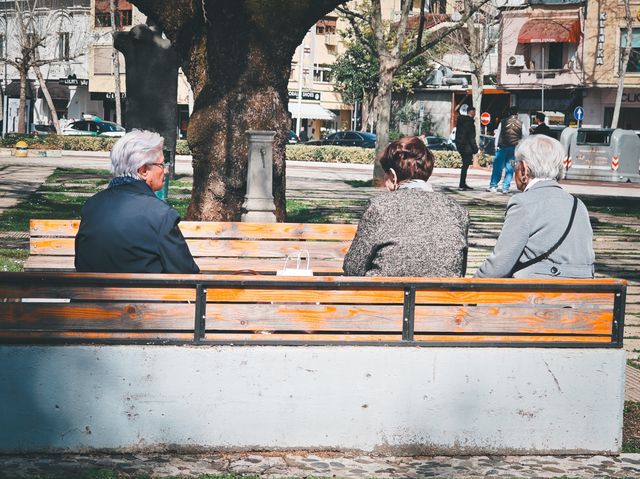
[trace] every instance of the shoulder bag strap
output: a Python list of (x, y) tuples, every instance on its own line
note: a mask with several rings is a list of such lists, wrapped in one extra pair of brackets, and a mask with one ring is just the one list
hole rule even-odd
[(563, 242), (571, 229), (574, 220), (578, 202), (576, 197), (574, 195), (573, 200), (573, 205), (569, 222), (567, 227), (563, 234), (560, 238), (549, 250), (542, 254), (536, 257), (525, 262), (518, 262), (514, 267), (511, 272), (511, 277), (516, 272), (539, 262), (549, 257)]

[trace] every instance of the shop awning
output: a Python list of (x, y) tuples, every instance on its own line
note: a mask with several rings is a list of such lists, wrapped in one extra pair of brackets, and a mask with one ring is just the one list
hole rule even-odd
[[(305, 119), (330, 120), (335, 121), (338, 117), (332, 112), (324, 108), (318, 104), (312, 103), (301, 103), (300, 118)], [(293, 101), (288, 103), (288, 109), (293, 118), (298, 118), (298, 102)]]
[(576, 44), (580, 42), (581, 30), (580, 22), (579, 18), (568, 17), (562, 18), (532, 19), (526, 22), (520, 30), (518, 37), (518, 43), (522, 44), (535, 43), (572, 43)]
[[(20, 80), (12, 80), (6, 87), (5, 91), (5, 95), (10, 98), (19, 98), (20, 86)], [(34, 89), (32, 81), (27, 81), (26, 88), (26, 98), (33, 98), (33, 91)]]
[[(70, 97), (69, 86), (61, 84), (57, 81), (47, 81), (46, 85), (52, 100), (62, 100), (69, 101)], [(44, 96), (41, 87), (38, 90), (38, 98), (44, 98)]]

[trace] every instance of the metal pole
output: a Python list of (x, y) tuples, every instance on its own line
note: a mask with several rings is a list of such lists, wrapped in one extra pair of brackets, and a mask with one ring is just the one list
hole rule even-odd
[(542, 45), (541, 51), (542, 59), (541, 64), (542, 62), (541, 68), (542, 66), (541, 85), (541, 112), (544, 112), (544, 77), (545, 65), (544, 46), (544, 42)]
[[(7, 74), (7, 64), (8, 63), (4, 62), (4, 75), (3, 80), (4, 84), (3, 101), (3, 121), (2, 134), (3, 138), (6, 135), (8, 126), (7, 124), (8, 110), (8, 102), (6, 93), (8, 85)], [(5, 22), (5, 29), (3, 51), (5, 58), (8, 58), (8, 20), (6, 8), (6, 1), (3, 1), (3, 10)]]
[(306, 37), (306, 33), (305, 36), (299, 48), (300, 48), (299, 64), (298, 81), (297, 116), (296, 114), (296, 129), (295, 134), (298, 135), (301, 129), (301, 116), (302, 94), (303, 65), (304, 59), (304, 48)]

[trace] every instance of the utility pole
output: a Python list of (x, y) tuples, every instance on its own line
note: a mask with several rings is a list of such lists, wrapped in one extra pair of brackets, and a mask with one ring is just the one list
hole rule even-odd
[[(122, 125), (121, 98), (120, 68), (119, 59), (119, 53), (113, 45), (112, 48), (112, 56), (114, 71), (114, 97), (116, 112), (116, 122), (118, 125)], [(110, 0), (110, 16), (112, 31), (112, 45), (115, 38), (115, 34), (118, 30), (119, 22), (119, 15), (116, 15), (117, 11), (117, 4), (118, 0)]]

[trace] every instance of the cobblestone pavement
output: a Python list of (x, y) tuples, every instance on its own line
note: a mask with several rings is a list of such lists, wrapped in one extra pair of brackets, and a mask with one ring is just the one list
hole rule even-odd
[(276, 453), (264, 454), (153, 455), (139, 454), (113, 455), (84, 455), (0, 457), (0, 478), (67, 477), (76, 477), (90, 471), (105, 470), (117, 471), (131, 476), (146, 475), (156, 478), (169, 477), (191, 477), (203, 474), (226, 474), (259, 475), (267, 477), (320, 477), (353, 478), (369, 477), (384, 478), (415, 478), (430, 477), (463, 478), (497, 477), (502, 478), (636, 478), (640, 477), (640, 454), (624, 454), (617, 457), (597, 456), (494, 456), (450, 457), (399, 457), (345, 456), (331, 453), (305, 454), (298, 452), (285, 455)]

